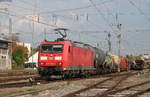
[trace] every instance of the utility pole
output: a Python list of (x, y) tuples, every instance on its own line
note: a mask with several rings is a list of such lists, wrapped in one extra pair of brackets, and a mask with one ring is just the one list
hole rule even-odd
[(108, 40), (107, 38), (108, 44), (108, 52), (111, 52), (111, 34), (109, 30), (109, 32), (105, 31), (104, 32), (109, 34), (107, 34)]
[(44, 28), (44, 40), (46, 40), (46, 28)]
[[(119, 34), (117, 35), (118, 41), (118, 55), (121, 60), (121, 35), (122, 37), (121, 28), (122, 24), (117, 24), (117, 27), (119, 31)], [(120, 72), (120, 63), (118, 66), (118, 72)]]
[(119, 34), (117, 35), (118, 41), (118, 56), (121, 57), (121, 36), (122, 38), (121, 28), (122, 24), (118, 24), (117, 27), (119, 30)]
[(57, 26), (57, 15), (55, 14), (52, 15), (54, 25)]
[[(121, 32), (122, 24), (119, 23), (118, 18), (118, 14), (116, 14), (116, 20), (117, 24), (113, 25), (116, 26), (119, 31), (117, 36), (118, 42), (117, 40), (118, 48), (118, 55), (120, 59), (121, 57), (121, 43), (122, 33)], [(118, 65), (118, 72), (120, 72), (120, 65)]]
[(12, 20), (13, 19), (9, 18), (9, 35), (11, 35), (11, 41), (12, 39)]
[[(34, 38), (34, 22), (33, 20), (32, 26), (33, 26), (32, 30), (32, 34), (31, 43), (32, 41), (31, 46), (31, 50), (32, 62), (33, 64), (33, 50)], [(34, 16), (33, 17), (34, 19)]]
[[(1, 28), (2, 24), (1, 26), (1, 20), (0, 23), (0, 34), (2, 30), (2, 26)], [(1, 37), (1, 36), (0, 35), (0, 37)]]
[[(32, 62), (33, 64), (33, 57), (34, 59), (33, 55), (33, 51), (34, 39), (35, 27), (35, 25), (34, 20), (32, 23), (33, 28), (32, 29), (32, 38), (31, 42), (32, 40), (31, 49)], [(33, 20), (35, 19), (35, 14), (37, 6), (37, 1), (35, 0), (35, 3), (33, 11)]]
[[(11, 39), (10, 58), (11, 58), (11, 60), (10, 60), (11, 62), (10, 63), (12, 67), (12, 46), (13, 46), (13, 35), (12, 35), (12, 20), (11, 17), (9, 17), (9, 35), (10, 35), (10, 39)], [(11, 68), (13, 68), (11, 67)]]
[(111, 35), (109, 31), (108, 36), (108, 40), (109, 52), (111, 52)]

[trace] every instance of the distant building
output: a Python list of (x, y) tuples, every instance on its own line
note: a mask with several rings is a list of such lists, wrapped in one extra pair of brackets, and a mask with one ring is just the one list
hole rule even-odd
[(11, 47), (10, 44), (12, 42), (4, 39), (0, 39), (0, 70), (11, 69), (12, 68), (11, 59)]
[(38, 52), (35, 53), (31, 56), (29, 57), (28, 61), (24, 62), (27, 63), (35, 63), (37, 66), (38, 60)]
[(145, 54), (141, 57), (144, 59), (150, 59), (150, 54)]

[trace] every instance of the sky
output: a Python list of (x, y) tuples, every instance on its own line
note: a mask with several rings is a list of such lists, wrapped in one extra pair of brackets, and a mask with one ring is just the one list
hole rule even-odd
[[(9, 32), (9, 17), (12, 21), (12, 33), (19, 33), (19, 36), (22, 42), (30, 43), (34, 46), (40, 45), (38, 44), (45, 39), (45, 32), (46, 34), (46, 39), (52, 41), (61, 36), (57, 34), (52, 30), (59, 27), (61, 27), (69, 29), (67, 39), (75, 41), (79, 41), (90, 44), (94, 46), (97, 46), (106, 52), (108, 49), (108, 33), (110, 32), (111, 35), (112, 53), (117, 54), (118, 50), (118, 40), (117, 36), (121, 33), (121, 55), (131, 54), (136, 55), (150, 53), (150, 44), (149, 46), (150, 40), (149, 38), (150, 34), (150, 0), (0, 0), (0, 34), (6, 35), (10, 35)], [(120, 29), (117, 28), (117, 24), (122, 24)]]

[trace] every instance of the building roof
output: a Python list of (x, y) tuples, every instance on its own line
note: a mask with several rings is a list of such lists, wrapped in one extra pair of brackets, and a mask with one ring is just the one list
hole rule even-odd
[(7, 40), (2, 38), (0, 38), (0, 42), (7, 43), (11, 43), (11, 40)]

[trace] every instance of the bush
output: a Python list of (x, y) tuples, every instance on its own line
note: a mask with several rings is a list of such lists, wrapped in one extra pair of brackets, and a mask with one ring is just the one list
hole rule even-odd
[(13, 45), (12, 49), (12, 53), (13, 67), (17, 68), (15, 67), (23, 67), (23, 63), (28, 60), (28, 51), (27, 47), (26, 47), (19, 45)]

